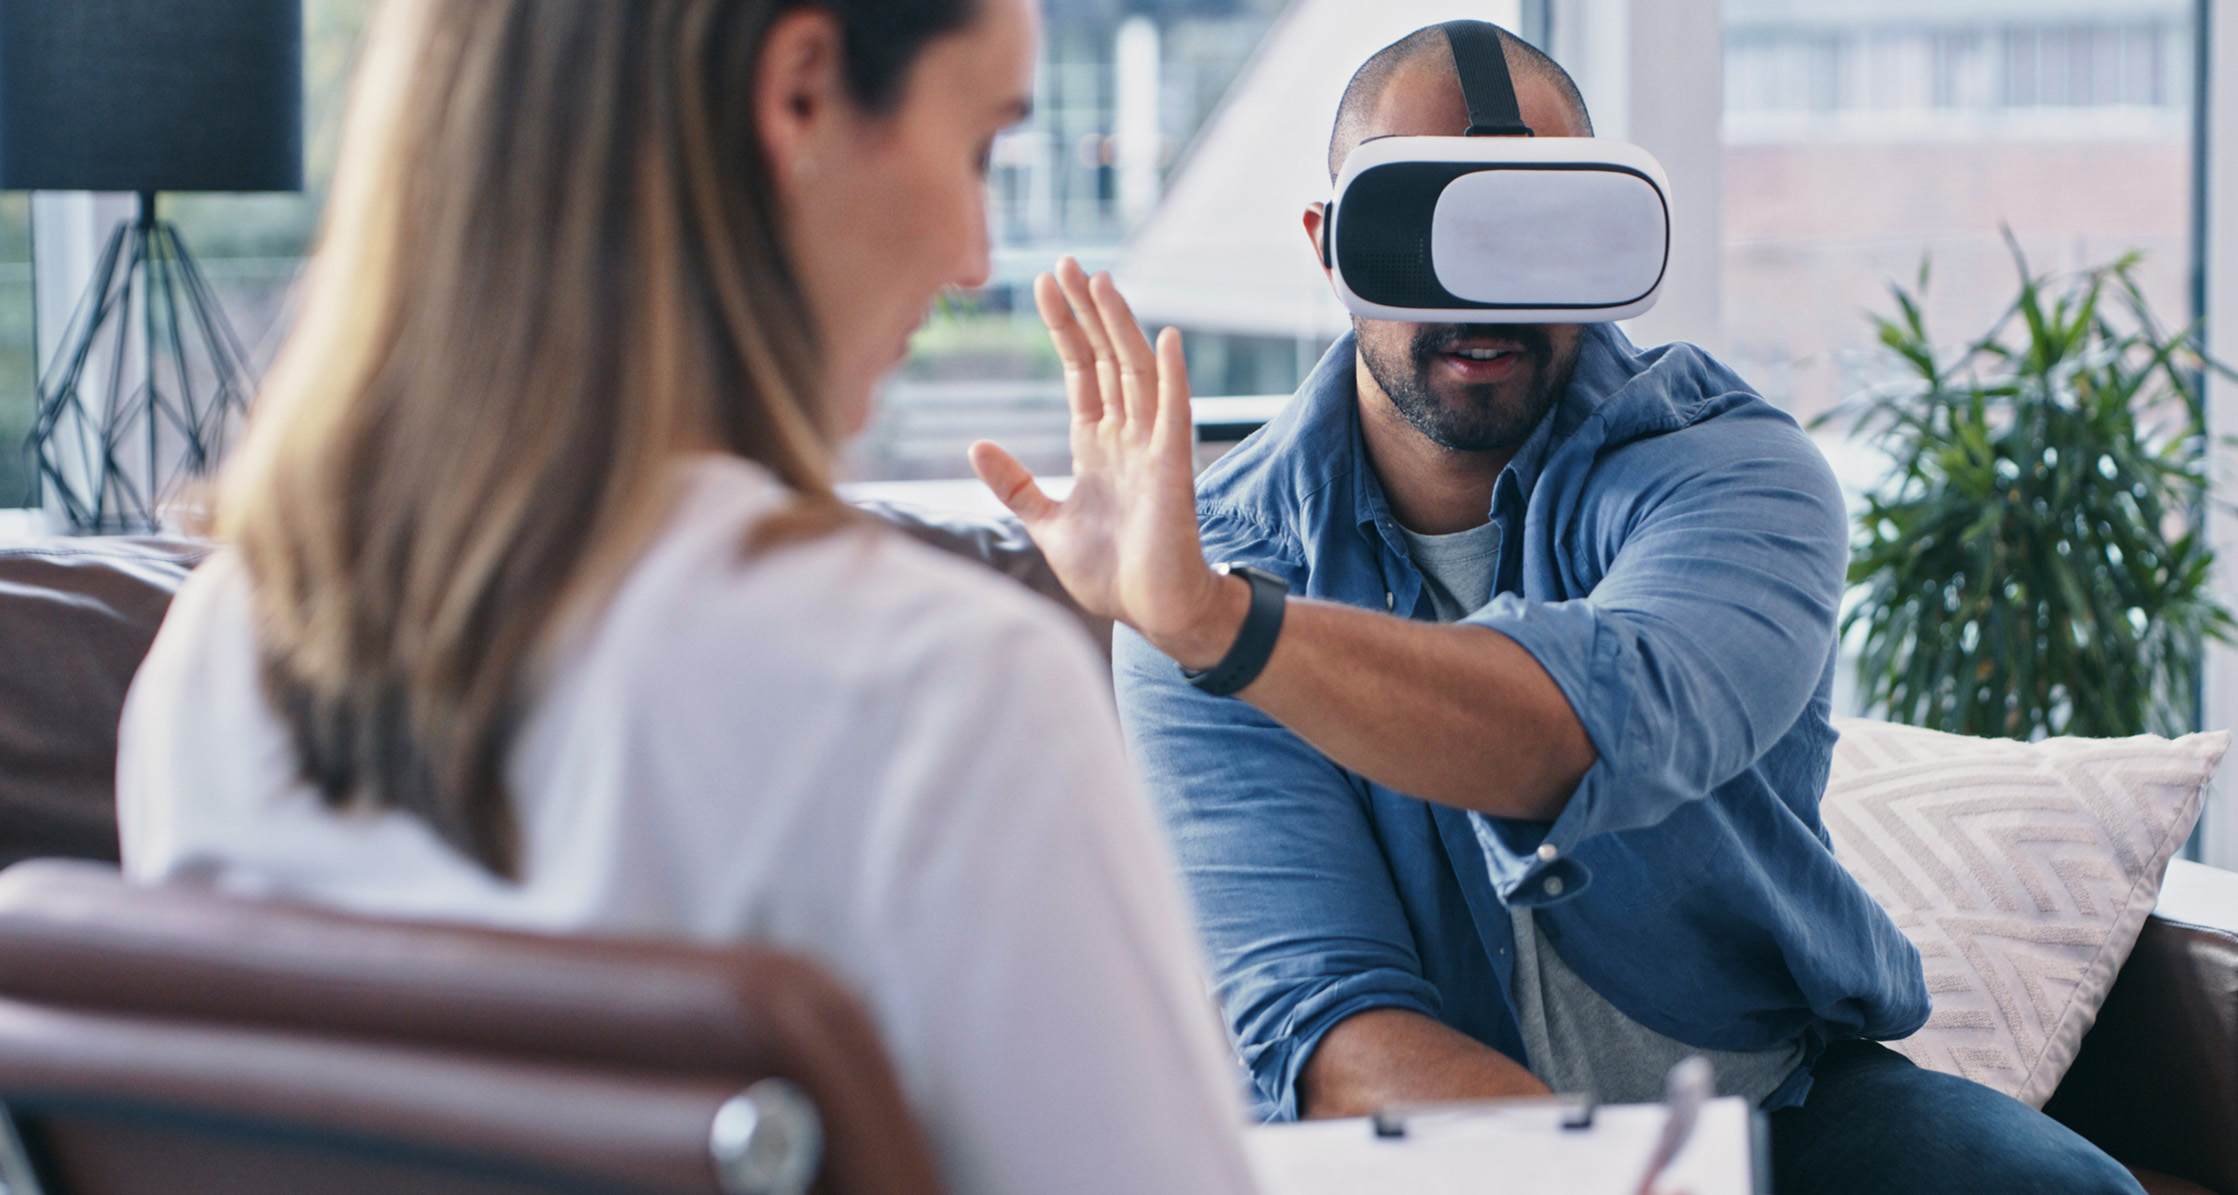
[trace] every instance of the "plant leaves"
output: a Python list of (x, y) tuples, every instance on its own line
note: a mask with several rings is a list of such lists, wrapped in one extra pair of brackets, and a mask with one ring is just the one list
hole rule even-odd
[(2213, 555), (2198, 530), (2208, 496), (2202, 376), (2208, 369), (2232, 373), (2201, 352), (2196, 325), (2169, 330), (2154, 314), (2136, 279), (2136, 253), (2065, 278), (2034, 275), (2008, 229), (2019, 286), (2013, 302), (1984, 335), (1953, 354), (1938, 349), (1927, 331), (1923, 299), (1929, 273), (1924, 259), (1916, 288), (1890, 287), (1897, 314), (1872, 317), (1879, 340), (1905, 381), (1868, 392), (1846, 406), (1892, 458), (1891, 474), (1863, 503), (1849, 574), (1855, 592), (1840, 627), (1858, 639), (1861, 690), (1867, 703), (1892, 719), (1959, 733), (2026, 739), (2055, 734), (2183, 733), (2194, 724), (2201, 645), (2233, 636), (2233, 617), (2208, 590)]

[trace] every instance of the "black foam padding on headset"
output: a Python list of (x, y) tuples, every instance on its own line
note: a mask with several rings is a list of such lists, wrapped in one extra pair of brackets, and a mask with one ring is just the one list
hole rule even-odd
[(1466, 162), (1424, 160), (1385, 163), (1358, 174), (1324, 216), (1324, 239), (1333, 242), (1333, 262), (1354, 294), (1370, 303), (1399, 308), (1494, 311), (1519, 309), (1591, 311), (1629, 305), (1654, 289), (1616, 303), (1486, 303), (1463, 299), (1451, 293), (1438, 279), (1431, 243), (1437, 205), (1446, 188), (1462, 176), (1485, 170), (1520, 168), (1536, 171), (1612, 171), (1649, 179), (1633, 168), (1593, 163), (1535, 163), (1522, 167)]
[(1534, 136), (1534, 131), (1523, 123), (1499, 28), (1485, 21), (1457, 20), (1443, 24), (1470, 117), (1469, 136)]
[(1391, 307), (1459, 309), (1487, 307), (1452, 295), (1435, 277), (1430, 241), (1436, 202), (1448, 184), (1477, 167), (1470, 164), (1426, 161), (1391, 163), (1361, 173), (1347, 189), (1339, 211), (1324, 219), (1344, 221), (1335, 240), (1335, 260), (1348, 286), (1364, 300)]

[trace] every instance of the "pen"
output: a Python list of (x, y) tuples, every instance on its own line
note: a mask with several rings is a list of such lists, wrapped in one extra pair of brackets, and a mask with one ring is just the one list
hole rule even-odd
[(1682, 1060), (1669, 1071), (1666, 1080), (1666, 1101), (1669, 1111), (1664, 1128), (1637, 1189), (1637, 1195), (1653, 1195), (1655, 1182), (1684, 1146), (1696, 1126), (1702, 1106), (1711, 1097), (1713, 1074), (1709, 1061), (1697, 1055)]

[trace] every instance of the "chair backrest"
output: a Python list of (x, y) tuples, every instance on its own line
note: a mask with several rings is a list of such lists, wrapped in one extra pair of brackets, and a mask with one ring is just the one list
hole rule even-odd
[[(270, 1193), (615, 1191), (741, 1194), (767, 1188), (750, 1177), (804, 1155), (787, 1147), (820, 1130), (822, 1166), (814, 1189), (839, 1195), (937, 1191), (937, 1174), (866, 1014), (814, 965), (764, 950), (544, 935), (358, 918), (184, 886), (134, 887), (100, 864), (35, 860), (0, 872), (0, 1171), (12, 1195), (38, 1184), (49, 1195), (221, 1192)], [(746, 1166), (718, 1163), (744, 1149)]]

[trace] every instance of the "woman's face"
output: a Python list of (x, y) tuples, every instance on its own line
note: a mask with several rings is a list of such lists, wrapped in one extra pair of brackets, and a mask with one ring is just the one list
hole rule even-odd
[(867, 424), (875, 385), (906, 355), (909, 340), (942, 288), (984, 286), (990, 271), (985, 185), (990, 149), (997, 134), (1027, 114), (1039, 17), (1034, 0), (979, 0), (971, 25), (929, 43), (911, 66), (898, 104), (890, 112), (871, 114), (846, 99), (833, 41), (821, 64), (786, 42), (787, 28), (773, 29), (760, 100), (762, 130), (785, 211), (789, 249), (818, 327), (830, 391), (840, 425), (850, 437)]

